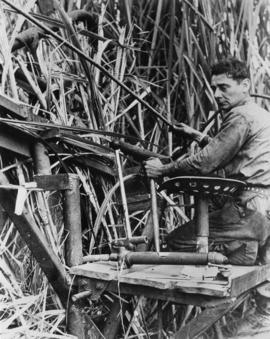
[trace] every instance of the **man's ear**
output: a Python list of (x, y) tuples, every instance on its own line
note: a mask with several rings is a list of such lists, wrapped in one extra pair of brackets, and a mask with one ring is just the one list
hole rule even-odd
[(244, 93), (248, 93), (250, 89), (251, 84), (249, 79), (247, 78), (243, 80), (242, 79), (242, 84), (244, 92)]

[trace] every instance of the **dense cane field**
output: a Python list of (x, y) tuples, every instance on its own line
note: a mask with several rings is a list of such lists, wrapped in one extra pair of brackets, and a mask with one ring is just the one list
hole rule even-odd
[[(173, 135), (166, 123), (182, 122), (211, 134), (219, 124), (218, 115), (206, 128), (206, 123), (217, 109), (209, 82), (211, 64), (227, 56), (234, 56), (246, 61), (251, 69), (252, 93), (258, 103), (270, 111), (270, 0), (260, 0), (68, 0), (55, 1), (49, 0), (1, 0), (0, 5), (0, 93), (20, 102), (33, 113), (51, 123), (61, 125), (84, 140), (63, 138), (59, 144), (61, 151), (48, 149), (52, 174), (69, 172), (77, 174), (80, 181), (83, 253), (109, 253), (111, 240), (124, 235), (124, 217), (119, 196), (119, 186), (115, 168), (114, 154), (110, 142), (121, 139), (151, 151), (170, 156), (178, 149), (179, 156), (194, 151), (194, 145), (180, 136)], [(1, 210), (0, 240), (0, 338), (76, 338), (66, 332), (65, 310), (10, 219)], [(162, 308), (164, 314), (162, 334), (169, 339), (177, 329), (201, 310), (197, 307), (176, 306), (168, 302), (158, 305), (157, 301), (141, 298), (122, 299), (116, 295), (107, 294), (100, 302), (88, 302), (86, 311), (98, 327), (102, 328), (115, 301), (121, 305), (118, 338), (157, 338), (158, 308)], [(65, 237), (62, 213), (62, 197), (55, 192), (46, 193), (29, 190), (25, 206), (46, 238), (53, 250), (65, 265), (64, 251)], [(34, 171), (33, 160), (21, 158), (1, 150), (1, 170), (13, 184), (19, 186), (32, 180)], [(169, 207), (165, 208), (161, 226), (161, 234), (169, 231), (190, 216), (190, 211), (172, 204), (169, 197), (165, 197)], [(149, 217), (149, 204), (139, 204), (129, 212), (133, 233), (141, 234)], [(133, 179), (132, 168), (140, 164), (129, 158), (123, 157), (122, 164), (127, 185)], [(234, 329), (243, 308), (221, 323), (225, 334)], [(21, 122), (16, 125), (29, 133), (43, 132), (43, 125), (26, 125)], [(214, 329), (205, 334), (207, 338), (216, 338)]]

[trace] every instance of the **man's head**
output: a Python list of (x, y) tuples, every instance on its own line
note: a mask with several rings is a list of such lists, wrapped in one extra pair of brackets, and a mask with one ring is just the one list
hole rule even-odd
[(234, 58), (230, 58), (217, 63), (212, 66), (211, 86), (213, 90), (215, 98), (220, 109), (226, 111), (231, 109), (236, 106), (242, 105), (249, 96), (250, 84), (249, 76), (249, 72), (247, 67), (245, 63)]

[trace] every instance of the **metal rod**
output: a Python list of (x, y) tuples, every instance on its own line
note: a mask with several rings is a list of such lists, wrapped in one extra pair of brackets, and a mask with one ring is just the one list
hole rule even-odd
[(228, 259), (220, 253), (215, 252), (203, 253), (181, 252), (162, 252), (158, 253), (154, 252), (139, 252), (123, 251), (123, 253), (118, 253), (95, 255), (91, 255), (83, 257), (83, 262), (113, 261), (125, 261), (127, 265), (139, 264), (174, 265), (187, 265), (189, 264), (194, 265), (198, 264), (205, 265), (209, 263), (218, 264), (224, 264), (228, 263)]
[(113, 254), (109, 254), (91, 255), (85, 256), (82, 258), (82, 262), (84, 263), (91, 262), (108, 261), (118, 261), (120, 257), (118, 253), (111, 253)]
[(125, 255), (125, 260), (128, 265), (139, 264), (175, 265), (198, 264), (204, 265), (209, 262), (214, 263), (224, 264), (228, 262), (228, 258), (220, 253), (215, 252), (205, 253), (176, 252), (162, 252), (158, 253), (152, 252), (127, 252)]
[(154, 232), (154, 240), (156, 252), (158, 253), (160, 252), (159, 233), (159, 223), (158, 216), (157, 201), (157, 197), (155, 183), (154, 179), (151, 178), (150, 181), (150, 185), (151, 203), (151, 210), (153, 222)]
[(84, 298), (91, 296), (91, 294), (94, 292), (91, 290), (87, 290), (89, 291), (83, 291), (73, 295), (72, 296), (71, 298), (74, 303)]
[(124, 212), (126, 229), (126, 233), (128, 238), (132, 238), (132, 234), (129, 217), (127, 202), (126, 196), (124, 183), (122, 169), (120, 158), (120, 150), (116, 148), (115, 153), (119, 180), (121, 195), (122, 203)]
[(131, 244), (135, 245), (144, 243), (148, 243), (148, 238), (145, 236), (135, 236), (137, 237), (127, 238), (119, 238), (112, 241), (112, 245), (115, 246), (119, 247), (120, 246), (124, 247), (129, 245)]
[[(147, 236), (141, 235), (143, 236), (133, 236), (132, 238), (128, 239), (129, 242), (133, 244), (135, 244), (148, 243), (148, 239)], [(126, 240), (123, 238), (118, 238), (117, 240), (121, 241), (122, 240)]]
[(67, 237), (65, 245), (65, 252), (66, 262), (68, 266), (75, 266), (81, 264), (82, 260), (82, 242), (81, 219), (80, 197), (79, 182), (79, 177), (74, 174), (69, 174), (70, 185), (71, 189), (65, 190), (64, 195), (65, 196), (64, 203), (64, 226), (67, 233)]
[(209, 223), (208, 202), (208, 198), (206, 197), (201, 196), (195, 198), (195, 214), (196, 236), (196, 251), (199, 253), (207, 253), (208, 251), (208, 245), (209, 227)]

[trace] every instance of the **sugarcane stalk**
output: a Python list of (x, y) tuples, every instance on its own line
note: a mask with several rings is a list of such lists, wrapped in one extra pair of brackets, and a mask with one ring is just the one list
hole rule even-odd
[(124, 213), (126, 230), (127, 238), (131, 238), (132, 237), (132, 233), (131, 228), (129, 217), (128, 208), (126, 196), (124, 183), (122, 169), (120, 158), (120, 149), (116, 149), (115, 152), (119, 180), (121, 196), (123, 209)]

